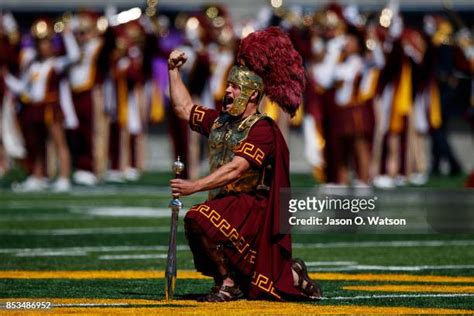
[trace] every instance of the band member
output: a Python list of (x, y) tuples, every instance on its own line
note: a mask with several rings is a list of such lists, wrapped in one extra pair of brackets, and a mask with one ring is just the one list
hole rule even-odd
[[(313, 28), (314, 36), (312, 40), (312, 49), (314, 58), (309, 67), (310, 84), (312, 87), (306, 101), (309, 115), (313, 116), (315, 124), (309, 124), (307, 119), (305, 125), (305, 129), (309, 131), (310, 137), (313, 136), (312, 143), (313, 152), (310, 160), (314, 166), (313, 173), (315, 177), (318, 181), (331, 183), (337, 183), (338, 179), (337, 160), (335, 156), (338, 151), (333, 149), (337, 146), (337, 142), (334, 137), (334, 132), (339, 124), (331, 124), (331, 117), (333, 120), (335, 116), (334, 95), (333, 91), (334, 83), (334, 69), (340, 60), (345, 42), (345, 35), (347, 28), (347, 24), (343, 16), (342, 9), (338, 4), (331, 4), (322, 12), (317, 12), (314, 17), (315, 28)], [(313, 159), (318, 156), (320, 159)]]
[(123, 156), (125, 155), (123, 146), (127, 124), (128, 90), (127, 78), (126, 73), (130, 63), (127, 57), (129, 43), (124, 31), (125, 27), (119, 26), (113, 29), (115, 34), (114, 39), (115, 44), (110, 59), (110, 72), (104, 83), (104, 99), (105, 109), (109, 117), (109, 130), (108, 153), (109, 163), (107, 172), (104, 179), (109, 182), (125, 182)]
[[(0, 55), (0, 71), (4, 72), (8, 71), (14, 74), (17, 74), (18, 70), (20, 38), (17, 24), (12, 14), (8, 13), (0, 13), (0, 51), (2, 52)], [(4, 126), (7, 122), (15, 124), (7, 116), (9, 112), (13, 113), (13, 111), (9, 111), (7, 104), (12, 100), (11, 95), (8, 95), (6, 87), (3, 78), (0, 78), (0, 126), (2, 127), (0, 131), (0, 179), (7, 170), (8, 170), (9, 164), (8, 156), (12, 155), (11, 149), (9, 153), (7, 148), (5, 147), (5, 143), (9, 143), (7, 139), (11, 136), (12, 130), (8, 126)], [(9, 142), (14, 144), (17, 142)]]
[(9, 89), (18, 96), (21, 107), (19, 114), (19, 120), (27, 151), (26, 164), (29, 176), (27, 180), (18, 187), (18, 190), (33, 191), (46, 189), (48, 185), (45, 179), (46, 147), (46, 141), (49, 135), (55, 144), (59, 160), (59, 177), (52, 187), (54, 191), (66, 191), (70, 189), (70, 157), (63, 128), (63, 121), (64, 117), (59, 100), (60, 82), (60, 77), (68, 67), (79, 60), (79, 49), (71, 32), (67, 28), (63, 33), (63, 37), (67, 55), (58, 57), (53, 41), (54, 31), (51, 23), (47, 20), (41, 19), (34, 23), (31, 30), (35, 43), (34, 57), (24, 66), (20, 80), (9, 74), (5, 78)]
[(291, 260), (291, 235), (280, 223), (280, 188), (289, 186), (289, 152), (283, 137), (275, 122), (257, 110), (264, 93), (293, 117), (298, 107), (303, 93), (305, 78), (301, 57), (294, 49), (288, 36), (276, 26), (268, 29), (252, 33), (242, 40), (237, 57), (238, 64), (233, 67), (229, 74), (227, 87), (221, 112), (194, 104), (190, 94), (182, 81), (179, 70), (186, 61), (186, 55), (178, 50), (171, 52), (169, 60), (170, 94), (175, 111), (179, 117), (188, 121), (191, 128), (209, 138), (210, 164), (211, 174), (196, 180), (171, 179), (171, 187), (174, 195), (188, 195), (201, 191), (209, 191), (209, 197), (206, 202), (193, 206), (188, 212), (185, 219), (185, 229), (197, 270), (215, 279), (215, 288), (201, 300), (216, 302), (236, 300), (243, 297), (283, 299), (292, 296), (318, 299), (322, 296), (320, 287), (308, 277), (305, 263), (299, 259)]
[(115, 49), (112, 55), (111, 80), (106, 82), (110, 87), (110, 91), (106, 97), (106, 103), (115, 103), (111, 106), (106, 107), (112, 119), (110, 123), (110, 135), (109, 148), (110, 168), (106, 176), (106, 181), (119, 182), (126, 180), (137, 181), (144, 167), (144, 146), (147, 126), (150, 121), (157, 121), (161, 118), (154, 115), (156, 111), (155, 107), (163, 106), (156, 102), (158, 87), (152, 79), (152, 56), (157, 47), (153, 34), (147, 34), (141, 25), (136, 21), (132, 21), (117, 28), (115, 39)]
[[(380, 153), (378, 176), (374, 177), (373, 184), (378, 187), (392, 188), (396, 185), (405, 185), (408, 173), (408, 133), (409, 121), (412, 114), (413, 97), (412, 92), (413, 62), (406, 50), (405, 39), (403, 35), (403, 21), (398, 12), (398, 8), (391, 8), (392, 15), (388, 29), (384, 27), (382, 36), (386, 63), (381, 73), (378, 86), (380, 98), (377, 107), (377, 133), (376, 138), (381, 140), (375, 144), (375, 151)], [(385, 11), (382, 11), (382, 19)]]
[(333, 141), (329, 149), (334, 154), (337, 172), (337, 184), (350, 184), (349, 170), (351, 165), (355, 166), (356, 180), (366, 185), (369, 185), (370, 146), (374, 127), (372, 104), (360, 93), (362, 81), (370, 80), (370, 72), (366, 71), (364, 61), (365, 43), (364, 36), (361, 31), (351, 25), (345, 37), (346, 40), (342, 50), (340, 60), (334, 67), (333, 78), (335, 84), (332, 115), (329, 119), (329, 124), (333, 126), (331, 136)]
[(458, 157), (453, 149), (448, 137), (448, 130), (449, 122), (454, 115), (456, 106), (460, 103), (467, 104), (466, 100), (460, 101), (458, 94), (460, 93), (459, 88), (460, 83), (459, 74), (464, 73), (470, 76), (466, 59), (463, 53), (453, 39), (453, 26), (446, 17), (439, 16), (435, 18), (435, 32), (432, 34), (431, 41), (437, 61), (436, 66), (436, 82), (439, 92), (439, 102), (441, 107), (440, 111), (441, 118), (439, 126), (431, 131), (431, 168), (430, 173), (434, 175), (439, 175), (441, 171), (441, 166), (444, 161), (449, 165), (449, 174), (454, 176), (462, 173), (462, 168)]
[(68, 131), (68, 140), (72, 155), (72, 164), (75, 171), (73, 175), (73, 179), (76, 183), (86, 185), (95, 185), (98, 180), (96, 173), (97, 169), (94, 159), (94, 144), (95, 137), (94, 130), (96, 98), (94, 96), (94, 91), (100, 78), (99, 76), (101, 72), (98, 71), (100, 57), (104, 47), (104, 40), (99, 35), (97, 27), (97, 18), (94, 14), (87, 12), (83, 12), (73, 18), (73, 30), (80, 46), (81, 56), (80, 62), (74, 65), (69, 72), (69, 80), (71, 85), (73, 101), (79, 124), (77, 128)]
[(408, 29), (406, 44), (410, 49), (413, 59), (414, 75), (413, 86), (414, 94), (413, 115), (411, 115), (409, 136), (410, 156), (408, 161), (410, 174), (408, 179), (411, 184), (418, 185), (422, 185), (426, 183), (428, 179), (428, 164), (425, 151), (426, 145), (426, 139), (430, 132), (437, 129), (441, 126), (441, 108), (438, 85), (436, 81), (436, 59), (434, 46), (430, 44), (430, 39), (416, 30)]

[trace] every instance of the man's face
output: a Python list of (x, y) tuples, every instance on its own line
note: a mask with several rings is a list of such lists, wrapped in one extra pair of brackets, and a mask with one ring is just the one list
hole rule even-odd
[(83, 29), (78, 30), (75, 35), (76, 35), (76, 38), (79, 44), (83, 44), (91, 39), (95, 37), (94, 31), (91, 29), (87, 28), (83, 28)]
[(235, 99), (240, 96), (241, 92), (240, 87), (234, 83), (228, 82), (227, 87), (225, 91), (225, 94), (223, 102), (222, 111), (224, 112), (228, 112), (232, 106)]
[(46, 58), (50, 57), (54, 55), (54, 48), (52, 43), (50, 39), (42, 39), (37, 42), (37, 46), (39, 54), (44, 58)]
[(351, 35), (349, 35), (348, 37), (347, 35), (347, 40), (346, 44), (344, 48), (344, 52), (348, 55), (355, 54), (360, 51), (359, 43), (357, 38), (355, 36)]

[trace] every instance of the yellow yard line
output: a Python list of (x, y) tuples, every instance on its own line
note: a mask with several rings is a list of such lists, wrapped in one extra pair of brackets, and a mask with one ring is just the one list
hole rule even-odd
[[(87, 271), (83, 270), (71, 271), (32, 271), (19, 270), (15, 271), (0, 271), (0, 278), (9, 279), (143, 279), (164, 278), (164, 271), (148, 270), (124, 270), (120, 271), (98, 270), (91, 270)], [(187, 271), (180, 271), (178, 277), (195, 279), (198, 274), (199, 273), (193, 272), (189, 276)]]
[[(470, 310), (435, 308), (397, 307), (353, 306), (336, 306), (305, 304), (258, 301), (244, 301), (221, 303), (199, 303), (195, 301), (179, 300), (168, 302), (162, 301), (127, 299), (52, 299), (45, 298), (41, 299), (0, 299), (2, 304), (8, 301), (50, 301), (54, 304), (71, 304), (72, 306), (65, 307), (61, 306), (53, 306), (50, 312), (56, 314), (89, 315), (93, 314), (116, 315), (149, 315), (154, 314), (165, 315), (188, 314), (199, 315), (218, 314), (239, 315), (256, 315), (269, 314), (290, 315), (313, 314), (377, 314), (381, 315), (396, 314), (472, 314), (474, 310)], [(45, 310), (26, 310), (16, 311), (10, 310), (7, 315), (35, 315), (49, 313)], [(80, 304), (101, 304), (101, 307), (84, 307)], [(128, 307), (117, 307), (123, 304), (136, 305)]]
[[(156, 270), (132, 270), (110, 271), (106, 270), (82, 271), (36, 271), (13, 270), (9, 271), (0, 271), (0, 279), (149, 279), (164, 278), (164, 272)], [(336, 273), (309, 273), (310, 277), (316, 280), (355, 281), (386, 281), (409, 282), (442, 282), (465, 283), (474, 283), (474, 277), (470, 276), (445, 276), (423, 275), (393, 274), (358, 274)], [(185, 270), (178, 270), (178, 278), (183, 279), (210, 279), (195, 271)]]
[[(0, 271), (0, 278), (9, 279), (155, 279), (164, 278), (164, 271), (150, 270), (124, 270), (118, 271), (100, 270), (94, 271), (96, 270), (83, 271), (85, 270), (67, 271), (20, 271)], [(184, 270), (182, 271), (178, 271), (178, 278), (185, 279), (211, 279), (195, 271), (188, 271)]]
[[(131, 299), (127, 298), (121, 299), (107, 299), (85, 298), (0, 298), (0, 304), (4, 304), (7, 302), (48, 302), (54, 305), (59, 304), (100, 304), (109, 305), (125, 305), (145, 305), (162, 304), (165, 302), (161, 300), (137, 299)], [(52, 308), (57, 308), (53, 306)], [(186, 303), (187, 301), (183, 301)]]
[(440, 285), (393, 285), (388, 285), (352, 286), (344, 286), (343, 289), (346, 290), (366, 291), (401, 292), (426, 292), (449, 293), (474, 293), (474, 286), (462, 286)]

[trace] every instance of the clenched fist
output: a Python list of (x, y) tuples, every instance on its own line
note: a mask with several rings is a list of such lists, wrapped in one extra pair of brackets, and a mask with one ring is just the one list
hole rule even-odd
[(185, 53), (177, 49), (175, 49), (170, 53), (168, 61), (168, 67), (171, 71), (172, 70), (176, 68), (180, 68), (187, 60)]

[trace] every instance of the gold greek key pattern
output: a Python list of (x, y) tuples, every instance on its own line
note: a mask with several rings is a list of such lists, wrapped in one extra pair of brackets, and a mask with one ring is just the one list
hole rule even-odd
[(239, 234), (236, 228), (232, 227), (230, 223), (224, 218), (222, 218), (220, 214), (209, 206), (204, 204), (192, 208), (188, 211), (196, 211), (200, 213), (206, 217), (216, 228), (220, 230), (222, 234), (230, 240), (239, 252), (241, 254), (248, 251), (244, 258), (254, 265), (255, 262), (256, 253), (254, 250), (250, 249), (250, 245), (246, 241), (244, 237)]
[(244, 260), (246, 260), (253, 264), (255, 263), (256, 256), (256, 252), (257, 251), (251, 250), (245, 255)]
[[(215, 227), (221, 231), (223, 235), (227, 237), (241, 254), (247, 250), (247, 252), (243, 258), (254, 265), (257, 252), (249, 247), (250, 246), (234, 227), (216, 211), (209, 206), (204, 204), (199, 205), (191, 208), (188, 212), (194, 211), (198, 212), (205, 216)], [(265, 275), (254, 272), (251, 284), (274, 296), (275, 297), (280, 300), (281, 298), (276, 292), (272, 281)]]
[(261, 165), (263, 163), (264, 153), (262, 150), (253, 144), (246, 142), (242, 142), (235, 148), (234, 153), (242, 153), (249, 157), (250, 158), (254, 159), (257, 163)]
[(191, 121), (194, 126), (198, 126), (198, 122), (202, 122), (206, 112), (204, 107), (197, 105), (192, 112), (192, 119)]
[(281, 297), (277, 294), (273, 285), (273, 281), (272, 281), (266, 276), (262, 274), (258, 274), (255, 272), (253, 276), (251, 284), (269, 293), (279, 299), (281, 299)]

